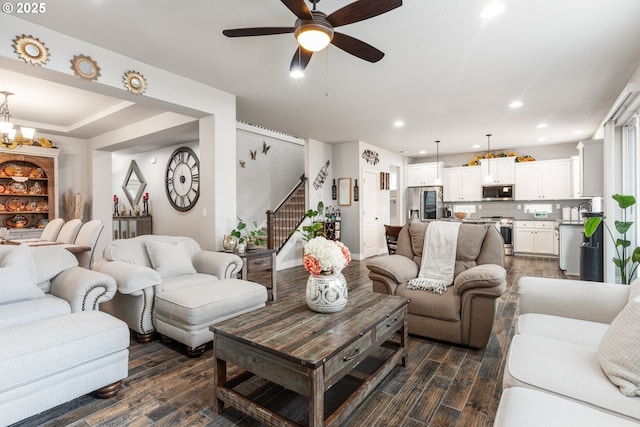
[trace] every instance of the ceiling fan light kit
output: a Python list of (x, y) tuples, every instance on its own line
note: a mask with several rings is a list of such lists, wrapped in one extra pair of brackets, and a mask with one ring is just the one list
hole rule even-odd
[(333, 38), (334, 32), (330, 25), (322, 23), (321, 21), (308, 21), (296, 28), (295, 33), (296, 38), (300, 46), (308, 51), (315, 52), (321, 51), (329, 45)]

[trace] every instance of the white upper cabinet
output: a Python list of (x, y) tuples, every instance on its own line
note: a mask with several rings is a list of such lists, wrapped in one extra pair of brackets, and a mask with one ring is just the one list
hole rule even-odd
[[(407, 166), (407, 182), (409, 187), (424, 186), (430, 186), (435, 185), (435, 181), (437, 177), (437, 163), (429, 163), (411, 164)], [(442, 180), (442, 162), (440, 162), (440, 174)]]
[(450, 202), (469, 201), (478, 201), (482, 199), (482, 190), (481, 183), (482, 173), (481, 168), (472, 166), (466, 167), (457, 167), (445, 168), (443, 171), (444, 197), (444, 201)]
[[(500, 158), (482, 159), (481, 162), (482, 175), (483, 179), (483, 184), (487, 185), (496, 184), (515, 184), (515, 157), (498, 157)], [(489, 171), (493, 178), (492, 182), (485, 181), (484, 179), (489, 173)]]
[(560, 159), (558, 160), (538, 161), (519, 163), (515, 164), (515, 196), (516, 200), (536, 200), (545, 199), (549, 200), (560, 199), (572, 199), (572, 186), (571, 159)]

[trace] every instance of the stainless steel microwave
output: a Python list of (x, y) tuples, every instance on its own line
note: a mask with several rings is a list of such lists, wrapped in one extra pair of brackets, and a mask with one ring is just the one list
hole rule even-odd
[(490, 186), (482, 186), (482, 197), (484, 201), (491, 201), (495, 200), (502, 201), (509, 201), (513, 200), (514, 194), (514, 185), (492, 185)]

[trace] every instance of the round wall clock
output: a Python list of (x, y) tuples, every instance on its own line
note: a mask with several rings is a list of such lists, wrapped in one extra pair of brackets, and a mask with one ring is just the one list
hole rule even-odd
[(172, 206), (179, 211), (187, 211), (194, 207), (198, 199), (200, 190), (199, 173), (199, 160), (195, 153), (190, 149), (186, 147), (180, 147), (173, 152), (170, 157), (166, 167), (165, 178), (165, 187), (167, 196)]

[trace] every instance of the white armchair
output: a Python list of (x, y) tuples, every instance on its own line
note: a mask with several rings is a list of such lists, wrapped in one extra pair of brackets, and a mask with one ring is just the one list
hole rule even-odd
[[(237, 255), (221, 252), (202, 250), (197, 242), (191, 238), (170, 236), (143, 235), (130, 239), (113, 240), (104, 250), (103, 258), (94, 264), (94, 270), (103, 272), (113, 277), (117, 283), (118, 291), (113, 299), (104, 305), (104, 310), (125, 321), (136, 334), (139, 342), (147, 342), (153, 338), (156, 330), (155, 296), (166, 291), (195, 286), (215, 280), (234, 278), (242, 267), (242, 260)], [(155, 257), (149, 255), (148, 246), (155, 243), (164, 243), (179, 244), (171, 254), (171, 259), (161, 259), (160, 253)]]

